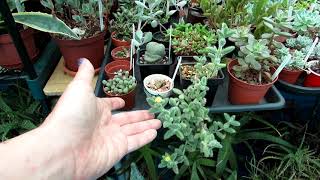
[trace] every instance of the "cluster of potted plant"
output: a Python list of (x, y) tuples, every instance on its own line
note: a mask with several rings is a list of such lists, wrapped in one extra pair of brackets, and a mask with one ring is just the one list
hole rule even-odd
[(78, 69), (78, 59), (83, 57), (89, 59), (97, 72), (99, 70), (104, 54), (105, 17), (104, 16), (108, 11), (101, 0), (95, 1), (82, 1), (78, 0), (74, 1), (60, 1), (42, 0), (41, 3), (44, 7), (50, 10), (52, 14), (48, 14), (39, 12), (21, 12), (13, 14), (16, 22), (35, 29), (46, 32), (51, 33), (53, 38), (59, 46), (61, 52), (64, 58), (65, 72), (74, 76)]

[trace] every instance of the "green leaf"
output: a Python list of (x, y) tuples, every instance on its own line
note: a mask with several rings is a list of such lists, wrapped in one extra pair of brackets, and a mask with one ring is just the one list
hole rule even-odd
[(168, 130), (164, 135), (164, 140), (166, 140), (173, 136), (174, 134), (175, 136), (175, 131), (171, 130)]
[(174, 88), (173, 87), (173, 92), (178, 95), (184, 94), (183, 93), (180, 89)]
[(76, 34), (61, 20), (48, 14), (39, 12), (21, 12), (19, 13), (14, 13), (12, 14), (15, 20), (15, 22), (20, 23), (27, 26), (40, 31), (51, 33), (59, 34), (75, 39), (80, 39), (77, 34)]
[(284, 146), (290, 148), (294, 149), (296, 147), (294, 146), (288, 142), (284, 140), (279, 137), (274, 136), (266, 133), (260, 132), (246, 132), (248, 133), (243, 133), (236, 136), (234, 142), (237, 144), (244, 141), (251, 140), (263, 140), (279, 144)]
[(197, 163), (200, 165), (211, 167), (215, 167), (216, 163), (214, 160), (203, 158), (199, 159), (198, 158)]
[(26, 130), (31, 130), (37, 127), (34, 123), (28, 120), (25, 120), (19, 123), (19, 127)]
[(197, 165), (195, 162), (192, 167), (191, 180), (200, 180), (200, 179), (197, 172)]
[(135, 163), (132, 163), (131, 166), (130, 176), (130, 180), (144, 180), (144, 177), (142, 176)]
[(228, 180), (237, 180), (237, 171), (233, 171), (231, 175), (226, 179)]
[(157, 176), (156, 170), (155, 163), (148, 149), (150, 149), (146, 146), (144, 146), (143, 149), (142, 153), (145, 160), (147, 166), (148, 172), (149, 177), (153, 180), (157, 180), (158, 179)]
[(148, 7), (143, 3), (139, 1), (135, 1), (135, 2), (138, 6), (143, 8), (148, 9)]
[(10, 107), (6, 104), (1, 95), (0, 96), (0, 110), (4, 111), (5, 113), (9, 113), (13, 111)]
[(197, 168), (201, 175), (204, 180), (207, 180), (207, 178), (201, 166), (197, 166)]
[(223, 175), (221, 174), (225, 171), (226, 167), (229, 157), (231, 146), (230, 136), (228, 136), (222, 141), (222, 145), (223, 147), (219, 150), (218, 155), (216, 169), (216, 173), (219, 175)]

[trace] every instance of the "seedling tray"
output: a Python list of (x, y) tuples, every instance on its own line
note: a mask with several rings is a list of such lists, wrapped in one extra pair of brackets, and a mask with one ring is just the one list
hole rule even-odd
[(291, 84), (281, 80), (277, 80), (279, 81), (276, 83), (276, 85), (279, 89), (284, 91), (287, 92), (295, 94), (305, 95), (316, 96), (320, 96), (320, 88), (310, 87), (304, 87), (303, 84), (306, 74), (302, 74), (304, 75), (300, 76), (296, 84)]
[[(254, 111), (277, 110), (283, 108), (285, 104), (285, 100), (275, 86), (273, 86), (259, 104), (249, 105), (233, 105), (229, 103), (228, 98), (228, 77), (227, 75), (223, 84), (219, 86), (216, 94), (215, 99), (211, 107), (209, 106), (210, 112), (214, 113), (231, 112), (239, 112)], [(102, 80), (106, 78), (104, 70), (105, 65), (110, 62), (111, 41), (109, 41), (106, 53), (99, 74), (96, 86), (95, 93), (96, 97), (105, 97), (103, 90)], [(144, 91), (143, 85), (140, 77), (137, 77), (138, 83), (136, 91), (136, 95), (135, 100), (136, 100), (134, 110), (138, 110), (149, 109), (149, 106), (146, 101), (146, 95)], [(137, 66), (135, 66), (135, 75), (139, 74), (139, 70)], [(175, 83), (177, 88), (178, 82), (178, 76)]]

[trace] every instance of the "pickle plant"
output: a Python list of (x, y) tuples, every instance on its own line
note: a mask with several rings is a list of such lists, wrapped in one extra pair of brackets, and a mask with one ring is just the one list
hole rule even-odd
[(133, 76), (129, 75), (129, 72), (127, 71), (120, 70), (116, 72), (116, 74), (113, 79), (105, 80), (101, 81), (104, 86), (104, 91), (107, 93), (115, 95), (124, 95), (129, 93), (135, 88), (137, 84), (136, 80)]
[[(165, 140), (172, 138), (179, 138), (179, 143), (172, 144), (173, 148), (171, 152), (166, 152), (162, 157), (161, 163), (159, 165), (160, 168), (168, 168), (173, 170), (177, 174), (181, 171), (186, 171), (181, 168), (182, 166), (191, 167), (201, 165), (201, 163), (196, 164), (197, 162), (193, 160), (194, 157), (198, 157), (207, 162), (212, 162), (209, 158), (214, 156), (214, 151), (217, 149), (222, 148), (220, 141), (226, 137), (226, 134), (232, 134), (236, 132), (234, 127), (240, 126), (240, 123), (232, 116), (225, 114), (225, 122), (217, 121), (209, 117), (209, 110), (205, 106), (206, 101), (204, 97), (208, 89), (207, 84), (207, 80), (205, 77), (192, 80), (193, 84), (186, 89), (182, 91), (178, 89), (172, 89), (176, 96), (171, 98), (153, 97), (148, 98), (147, 101), (151, 107), (150, 112), (158, 114), (157, 118), (162, 121), (163, 126), (166, 130), (164, 137)], [(214, 166), (213, 163), (207, 166)], [(192, 172), (193, 174), (197, 172)]]

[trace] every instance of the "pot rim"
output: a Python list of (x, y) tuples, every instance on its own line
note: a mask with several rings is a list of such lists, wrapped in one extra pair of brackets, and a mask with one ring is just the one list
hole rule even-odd
[[(174, 83), (170, 77), (162, 74), (152, 74), (148, 76), (143, 80), (143, 82), (144, 88), (149, 92), (151, 93), (149, 94), (156, 94), (163, 95), (167, 93), (171, 92), (174, 87)], [(162, 92), (159, 92), (151, 89), (146, 86), (148, 85), (146, 85), (149, 79), (151, 80), (153, 77), (157, 77), (169, 80), (171, 83), (170, 89), (166, 91)]]
[(106, 33), (104, 30), (103, 32), (101, 32), (94, 36), (87, 38), (78, 40), (70, 39), (59, 39), (55, 37), (51, 37), (60, 45), (65, 46), (74, 46), (75, 43), (77, 43), (77, 46), (81, 46), (89, 44), (94, 43), (99, 40), (102, 39), (104, 39), (104, 37)]
[(234, 76), (232, 72), (231, 71), (231, 67), (230, 67), (232, 63), (235, 63), (232, 67), (237, 64), (238, 64), (238, 61), (236, 59), (232, 59), (232, 61), (230, 61), (227, 65), (227, 70), (230, 77), (231, 75), (233, 79), (235, 79), (240, 82), (248, 86), (255, 87), (260, 87), (258, 88), (262, 87), (271, 86), (278, 80), (279, 76), (276, 77), (276, 79), (269, 83), (260, 85), (250, 84), (245, 81), (241, 80)]
[(128, 57), (116, 57), (115, 54), (117, 52), (123, 49), (123, 48), (127, 48), (130, 52), (131, 47), (130, 49), (130, 46), (117, 46), (119, 47), (115, 47), (111, 52), (111, 56), (114, 57), (115, 57), (119, 59), (123, 59), (130, 58), (130, 53)]
[[(314, 64), (318, 62), (319, 64), (320, 62), (317, 60), (311, 60), (313, 61), (309, 61), (307, 64), (308, 66), (312, 66)], [(315, 72), (310, 68), (312, 67), (308, 67), (308, 71), (309, 71), (313, 74), (318, 75), (316, 76), (320, 76), (320, 74)]]
[[(22, 39), (26, 39), (34, 34), (35, 30), (31, 28), (27, 27), (29, 28), (23, 29), (22, 28), (19, 32)], [(4, 33), (6, 34), (0, 34), (0, 44), (12, 44), (13, 42), (11, 37), (9, 33)]]
[[(118, 61), (113, 61), (107, 64), (104, 69), (105, 69), (105, 72), (108, 73), (107, 69), (111, 67), (114, 67), (118, 65), (121, 66), (119, 65), (124, 65), (125, 66), (127, 62), (128, 64), (129, 62), (129, 69), (130, 67), (130, 62), (126, 60), (116, 60)], [(121, 62), (126, 63), (124, 64), (117, 64), (119, 63)], [(131, 67), (130, 71), (132, 69)]]

